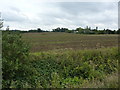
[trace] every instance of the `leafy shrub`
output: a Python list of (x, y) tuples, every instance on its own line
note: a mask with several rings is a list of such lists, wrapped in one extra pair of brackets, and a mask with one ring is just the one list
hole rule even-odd
[(62, 81), (62, 86), (65, 88), (79, 88), (82, 83), (84, 83), (84, 80), (81, 76), (81, 78), (74, 76), (76, 77), (70, 78), (72, 77), (68, 77)]
[[(56, 72), (57, 72), (59, 68), (58, 64), (56, 63), (57, 62), (52, 59), (46, 59), (44, 60), (39, 60), (33, 61), (31, 62), (34, 68), (36, 68), (37, 72), (39, 72), (40, 76), (38, 78), (42, 86), (45, 87), (49, 86), (50, 83), (52, 79), (51, 75), (54, 75), (51, 73)], [(37, 59), (37, 58), (36, 57), (36, 59)], [(39, 59), (39, 58), (38, 57), (38, 59)]]
[(28, 59), (29, 53), (29, 48), (28, 44), (24, 42), (21, 38), (21, 35), (18, 33), (7, 31), (8, 32), (3, 32), (2, 39), (2, 64), (3, 68), (2, 66), (3, 76), (3, 88), (8, 88), (12, 87), (11, 84), (15, 82), (17, 83), (16, 86), (17, 87), (23, 87), (24, 82), (25, 82), (29, 81), (33, 74), (34, 70), (32, 69)]

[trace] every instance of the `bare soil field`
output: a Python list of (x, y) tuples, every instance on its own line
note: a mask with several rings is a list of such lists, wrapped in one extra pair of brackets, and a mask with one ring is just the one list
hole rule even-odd
[(35, 52), (44, 51), (56, 49), (62, 49), (69, 48), (77, 50), (80, 49), (93, 49), (102, 48), (118, 46), (118, 37), (117, 33), (116, 35), (89, 35), (76, 34), (70, 33), (62, 33), (50, 32), (47, 32), (43, 33), (24, 33), (23, 35), (23, 39), (31, 44), (30, 47), (31, 45), (31, 52)]

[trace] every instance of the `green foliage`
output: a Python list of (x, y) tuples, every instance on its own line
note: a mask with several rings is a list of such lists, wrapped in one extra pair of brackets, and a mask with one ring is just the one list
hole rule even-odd
[(66, 50), (51, 51), (32, 54), (32, 60), (33, 67), (35, 67), (40, 74), (39, 79), (42, 87), (48, 88), (51, 87), (64, 88), (77, 87), (82, 87), (83, 84), (87, 81), (96, 80), (100, 81), (100, 82), (104, 80), (105, 76), (117, 71), (118, 69), (118, 55), (117, 48), (106, 48), (106, 49), (88, 50), (79, 50), (81, 51), (68, 50), (64, 51)]
[(59, 77), (58, 73), (54, 72), (51, 74), (51, 79), (52, 77), (51, 82), (51, 87), (54, 88), (61, 88), (62, 86), (60, 83), (62, 82), (60, 76)]
[(81, 76), (81, 78), (75, 76), (75, 77), (72, 78), (70, 77), (67, 78), (62, 81), (62, 86), (66, 88), (79, 88), (80, 87), (83, 82), (84, 84), (84, 80)]
[(53, 32), (64, 32), (69, 31), (68, 28), (61, 28), (57, 27), (59, 28), (53, 29)]
[(24, 83), (21, 82), (24, 82), (28, 80), (32, 77), (33, 73), (33, 69), (32, 69), (28, 59), (29, 53), (29, 48), (28, 44), (24, 42), (21, 38), (21, 35), (18, 33), (7, 31), (9, 32), (3, 32), (2, 41), (2, 64), (3, 68), (2, 66), (3, 76), (3, 88), (10, 88), (12, 83), (13, 82), (17, 82), (16, 87), (23, 87)]
[[(34, 67), (34, 69), (35, 67), (38, 72), (39, 72), (40, 76), (39, 75), (38, 79), (43, 87), (45, 87), (49, 86), (49, 84), (53, 78), (51, 76), (53, 72), (57, 72), (59, 68), (58, 64), (52, 59), (45, 59), (45, 61), (43, 57), (43, 60), (39, 60), (38, 62), (38, 60), (31, 62)], [(36, 57), (36, 59), (37, 59), (37, 58)], [(39, 58), (38, 57), (38, 59), (39, 59)]]
[(86, 28), (80, 28), (82, 27), (76, 28), (76, 31), (79, 31), (76, 33), (81, 34), (118, 34), (118, 29), (117, 31), (113, 30), (115, 31), (107, 29), (105, 30), (106, 29), (102, 30), (97, 30), (98, 27), (95, 28), (97, 29), (92, 29), (89, 27), (88, 29), (88, 25)]

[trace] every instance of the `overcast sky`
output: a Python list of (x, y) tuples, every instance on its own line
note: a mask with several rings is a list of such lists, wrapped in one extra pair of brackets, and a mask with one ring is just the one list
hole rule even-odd
[(107, 28), (110, 29), (117, 29), (118, 27), (118, 3), (116, 2), (41, 2), (41, 0), (0, 0), (0, 12), (2, 12), (2, 18), (5, 20), (4, 25), (4, 30), (9, 24), (11, 30), (12, 29), (19, 29), (26, 30), (40, 28), (44, 30), (51, 30), (52, 28), (63, 27), (71, 29), (74, 29), (78, 27), (83, 27), (89, 26), (93, 28), (94, 28), (97, 26), (101, 29)]

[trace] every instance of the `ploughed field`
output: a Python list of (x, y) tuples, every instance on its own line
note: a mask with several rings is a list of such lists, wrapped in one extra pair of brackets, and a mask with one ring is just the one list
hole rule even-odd
[(23, 39), (28, 42), (30, 43), (31, 48), (31, 52), (36, 52), (45, 51), (57, 49), (78, 49), (76, 50), (81, 49), (95, 49), (100, 48), (113, 47), (117, 47), (118, 45), (118, 37), (117, 33), (116, 35), (109, 34), (109, 35), (104, 34), (106, 35), (101, 34), (103, 35), (89, 35), (91, 34), (87, 35), (77, 34), (69, 33), (49, 32), (46, 32), (42, 33), (24, 33), (23, 35)]

